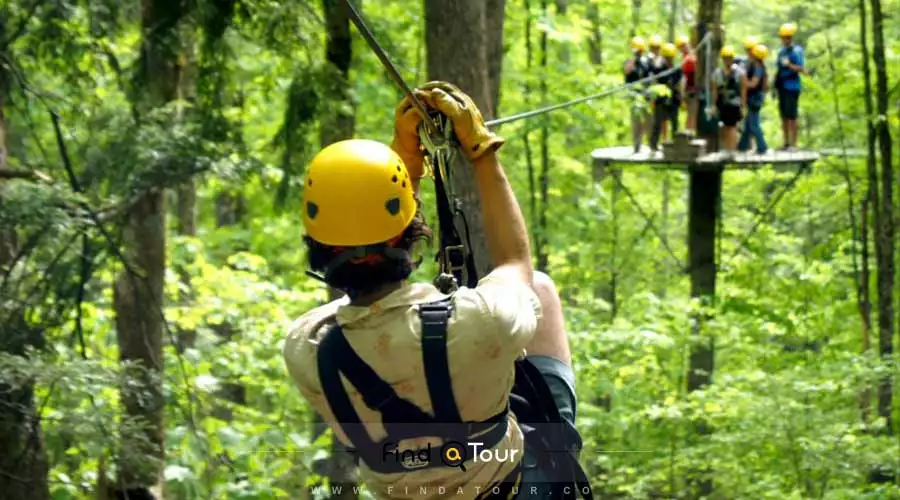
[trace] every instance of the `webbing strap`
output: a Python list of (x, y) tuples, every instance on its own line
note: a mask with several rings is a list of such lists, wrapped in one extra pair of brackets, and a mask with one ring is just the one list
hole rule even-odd
[(342, 359), (342, 346), (346, 341), (340, 327), (336, 325), (329, 330), (320, 344), (317, 351), (317, 369), (324, 394), (337, 423), (341, 428), (348, 439), (367, 463), (374, 458), (373, 453), (375, 445), (362, 424), (342, 383), (339, 364), (335, 361)]
[[(440, 246), (438, 257), (442, 264), (446, 264), (446, 268), (442, 265), (442, 271), (451, 273), (458, 283), (473, 289), (477, 284), (478, 277), (473, 254), (471, 252), (471, 243), (468, 225), (464, 213), (458, 206), (458, 200), (449, 196), (452, 191), (452, 179), (444, 179), (444, 169), (449, 167), (450, 153), (459, 152), (458, 148), (451, 149), (450, 136), (443, 138), (429, 135), (426, 131), (420, 130), (420, 137), (430, 156), (435, 185), (437, 212), (439, 224)], [(441, 117), (441, 128), (445, 135), (452, 134), (452, 125), (445, 117)], [(456, 215), (460, 217), (465, 233), (465, 242), (461, 237), (454, 220)], [(465, 281), (463, 277), (463, 270), (465, 270)]]
[(455, 400), (449, 366), (449, 358), (447, 350), (447, 331), (451, 308), (450, 298), (436, 303), (420, 305), (419, 311), (423, 352), (423, 364), (428, 389), (436, 421), (443, 423), (461, 423), (462, 419)]

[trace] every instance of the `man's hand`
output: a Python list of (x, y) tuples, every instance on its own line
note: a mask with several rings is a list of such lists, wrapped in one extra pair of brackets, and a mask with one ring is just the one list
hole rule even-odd
[(492, 132), (486, 127), (482, 114), (470, 97), (453, 85), (443, 82), (429, 82), (416, 92), (418, 97), (424, 101), (428, 106), (442, 113), (453, 123), (454, 131), (469, 159), (473, 161), (490, 152), (494, 152), (504, 144), (505, 140)]
[(408, 95), (398, 105), (395, 110), (395, 127), (393, 141), (391, 147), (402, 159), (412, 180), (416, 183), (424, 176), (423, 162), (425, 153), (421, 150), (418, 128), (424, 119), (420, 111)]

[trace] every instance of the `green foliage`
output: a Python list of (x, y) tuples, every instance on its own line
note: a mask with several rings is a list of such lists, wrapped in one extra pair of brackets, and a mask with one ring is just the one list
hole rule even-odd
[[(41, 2), (28, 20), (29, 2), (5, 2), (6, 32), (23, 20), (23, 31), (2, 57), (10, 166), (48, 171), (56, 183), (4, 182), (0, 227), (14, 229), (23, 255), (0, 275), (3, 328), (40, 337), (40, 349), (0, 357), (0, 374), (12, 388), (33, 382), (48, 453), (54, 498), (87, 498), (103, 473), (114, 479), (123, 436), (137, 435), (142, 422), (123, 422), (119, 388), (129, 368), (120, 366), (111, 285), (119, 270), (120, 215), (136, 195), (197, 180), (198, 227), (196, 235), (168, 234), (165, 314), (166, 492), (170, 498), (309, 498), (309, 486), (322, 483), (320, 460), (330, 452), (332, 433), (315, 434), (312, 411), (291, 384), (279, 350), (293, 319), (326, 299), (326, 291), (307, 275), (297, 199), (306, 164), (318, 146), (324, 116), (355, 111), (356, 136), (390, 141), (394, 106), (401, 96), (363, 40), (355, 35), (348, 99), (336, 99), (334, 71), (324, 63), (324, 28), (320, 4), (302, 1), (202, 1), (182, 3), (175, 50), (187, 68), (177, 99), (151, 113), (133, 106), (129, 80), (141, 63), (139, 2)], [(710, 467), (721, 499), (899, 498), (897, 438), (882, 435), (889, 422), (873, 417), (863, 426), (859, 401), (867, 389), (871, 403), (879, 379), (899, 373), (898, 360), (863, 351), (855, 279), (861, 261), (849, 210), (852, 204), (856, 225), (866, 177), (864, 158), (823, 158), (768, 214), (764, 211), (794, 174), (768, 171), (729, 172), (725, 175), (716, 301), (705, 308), (691, 300), (686, 270), (687, 178), (639, 166), (620, 171), (623, 190), (610, 176), (595, 178), (589, 155), (594, 148), (629, 144), (631, 95), (623, 93), (502, 127), (504, 165), (535, 236), (547, 242), (550, 269), (563, 298), (577, 379), (579, 427), (586, 441), (582, 457), (602, 498), (687, 498), (686, 474)], [(531, 3), (507, 0), (500, 112), (502, 116), (587, 95), (621, 84), (633, 16), (627, 3), (603, 0)], [(885, 118), (896, 134), (899, 116), (865, 116), (856, 3), (725, 1), (726, 38), (735, 45), (746, 35), (758, 35), (775, 52), (775, 29), (786, 19), (799, 20), (809, 70), (801, 103), (801, 145), (811, 148), (865, 148), (866, 121)], [(427, 81), (422, 2), (363, 2), (371, 28), (411, 84)], [(690, 351), (700, 341), (693, 320), (700, 311), (712, 314), (703, 332), (715, 338), (716, 360), (712, 386), (688, 394), (685, 384)], [(641, 2), (636, 34), (666, 33), (671, 2)], [(549, 129), (549, 187), (546, 207), (536, 201), (540, 142), (542, 125)], [(216, 212), (223, 193), (243, 198), (247, 211), (237, 224), (219, 224)], [(896, 85), (900, 30), (895, 22), (885, 25), (890, 84)], [(774, 147), (781, 141), (776, 102), (769, 99), (763, 111), (764, 131)], [(677, 32), (688, 32), (696, 15), (694, 3), (678, 2)], [(430, 281), (436, 270), (431, 248), (415, 278)], [(602, 64), (591, 62), (589, 44), (596, 29), (601, 34)], [(422, 204), (434, 226), (434, 198), (426, 181)], [(63, 151), (84, 192), (70, 189)], [(549, 41), (546, 68), (541, 68), (541, 35)], [(525, 23), (530, 23), (532, 54), (526, 54)], [(49, 112), (59, 115), (62, 131), (56, 135)], [(900, 2), (887, 0), (884, 12), (896, 12)], [(535, 224), (545, 207), (549, 228)], [(592, 5), (600, 15), (596, 27), (588, 12)]]

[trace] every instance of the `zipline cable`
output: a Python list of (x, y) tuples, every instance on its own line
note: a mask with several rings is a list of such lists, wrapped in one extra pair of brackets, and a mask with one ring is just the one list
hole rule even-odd
[[(672, 74), (681, 69), (680, 66), (676, 66), (659, 74), (653, 75), (594, 94), (558, 104), (545, 107), (530, 111), (492, 120), (486, 122), (486, 126), (493, 127), (512, 122), (521, 120), (548, 113), (553, 111), (570, 107), (593, 100), (609, 96), (624, 90), (640, 85), (654, 81)], [(707, 34), (694, 50), (699, 49), (708, 43), (710, 39), (710, 33)]]

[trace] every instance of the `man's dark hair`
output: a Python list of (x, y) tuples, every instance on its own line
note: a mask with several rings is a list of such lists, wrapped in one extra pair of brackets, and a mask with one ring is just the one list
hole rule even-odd
[[(418, 208), (414, 218), (401, 235), (389, 246), (404, 251), (404, 257), (400, 258), (380, 255), (366, 259), (361, 262), (348, 261), (330, 272), (326, 280), (328, 285), (345, 293), (352, 298), (375, 291), (388, 284), (405, 280), (421, 263), (422, 258), (414, 259), (413, 255), (417, 242), (424, 242), (430, 246), (432, 239), (432, 231), (427, 225), (421, 212)], [(310, 268), (323, 275), (329, 263), (348, 248), (326, 245), (316, 241), (308, 236), (303, 236), (308, 250), (308, 260)], [(417, 198), (417, 206), (421, 206)]]

